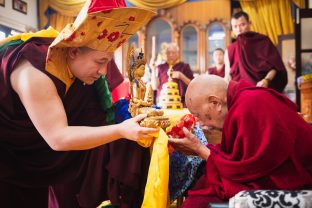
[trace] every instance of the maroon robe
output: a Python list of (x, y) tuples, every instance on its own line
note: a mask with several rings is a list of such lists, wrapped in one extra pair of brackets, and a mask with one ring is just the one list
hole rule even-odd
[(208, 74), (216, 75), (222, 77), (226, 76), (225, 75), (225, 65), (223, 65), (223, 66), (219, 71), (216, 66), (214, 67), (212, 67), (208, 68)]
[[(296, 112), (297, 106), (284, 96), (276, 91), (266, 88), (255, 87), (244, 81), (238, 83), (230, 81), (227, 98), (228, 104), (228, 113), (225, 119), (223, 128), (221, 144), (215, 145), (208, 145), (211, 152), (206, 164), (206, 173), (196, 185), (195, 189), (189, 192), (189, 197), (185, 203), (185, 207), (193, 207), (192, 204), (197, 203), (201, 200), (202, 205), (206, 206), (209, 201), (209, 197), (216, 197), (220, 200), (227, 200), (241, 190), (264, 189), (284, 189), (288, 190), (305, 189), (312, 189), (312, 127), (302, 119), (302, 117)], [(255, 109), (254, 106), (260, 106)]]
[(285, 87), (287, 83), (287, 73), (285, 67), (278, 51), (271, 41), (268, 37), (258, 33), (252, 32), (248, 32), (246, 33), (240, 34), (235, 42), (228, 46), (228, 54), (230, 65), (230, 73), (232, 80), (236, 81), (245, 80), (255, 85), (264, 78), (270, 70), (274, 68), (277, 72), (277, 73), (273, 80), (269, 82), (269, 87), (278, 91), (278, 92), (282, 92)]
[[(168, 76), (167, 71), (168, 73), (169, 65), (166, 63), (159, 65), (158, 68), (159, 86), (157, 91), (158, 97), (160, 94), (160, 92), (162, 88), (162, 85), (168, 81)], [(190, 64), (182, 63), (184, 62), (179, 62), (173, 66), (173, 71), (177, 71), (181, 72), (187, 77), (191, 80), (194, 78), (193, 73), (189, 65)], [(187, 86), (182, 80), (178, 79), (174, 79), (172, 80), (178, 83), (178, 85), (179, 91), (183, 105), (185, 105), (185, 95), (187, 87)]]
[[(95, 207), (103, 200), (110, 199), (116, 204), (123, 204), (129, 207), (139, 204), (142, 200), (144, 187), (148, 166), (149, 151), (128, 140), (121, 140), (89, 150), (79, 151), (53, 151), (37, 131), (30, 119), (17, 94), (13, 91), (10, 81), (10, 75), (21, 58), (25, 58), (36, 68), (49, 76), (55, 85), (58, 93), (63, 103), (68, 120), (68, 124), (72, 126), (98, 126), (105, 125), (105, 114), (99, 104), (99, 100), (94, 85), (83, 85), (81, 81), (76, 79), (65, 95), (65, 84), (52, 75), (45, 71), (45, 63), (48, 47), (54, 39), (44, 38), (33, 38), (19, 46), (9, 46), (0, 56), (1, 63), (0, 80), (0, 188), (0, 201), (2, 207), (48, 207), (47, 189), (51, 186), (50, 207)], [(122, 80), (120, 73), (114, 69), (108, 71), (108, 82), (113, 90)]]

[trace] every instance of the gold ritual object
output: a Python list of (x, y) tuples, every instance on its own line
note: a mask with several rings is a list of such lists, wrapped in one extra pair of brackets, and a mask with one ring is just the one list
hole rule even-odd
[(159, 100), (159, 104), (162, 108), (167, 109), (183, 109), (183, 105), (181, 101), (181, 97), (179, 91), (178, 85), (175, 81), (174, 82), (172, 77), (173, 71), (173, 64), (169, 64), (169, 68), (167, 73), (168, 75), (168, 82), (164, 83), (162, 87)]
[(154, 128), (159, 127), (166, 129), (170, 124), (169, 118), (165, 117), (163, 111), (152, 107), (154, 102), (153, 98), (154, 94), (151, 85), (146, 86), (141, 78), (144, 76), (145, 70), (146, 59), (143, 52), (139, 52), (137, 57), (134, 45), (130, 45), (128, 50), (127, 61), (128, 65), (127, 70), (128, 76), (130, 83), (130, 89), (131, 97), (128, 110), (133, 118), (134, 117), (140, 114), (147, 114), (147, 117), (143, 119), (140, 123), (141, 126)]

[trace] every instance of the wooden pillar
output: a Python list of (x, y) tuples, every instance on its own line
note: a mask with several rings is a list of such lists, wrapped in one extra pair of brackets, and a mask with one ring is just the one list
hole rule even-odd
[(172, 37), (172, 42), (176, 43), (179, 47), (180, 48), (181, 48), (180, 41), (180, 36), (181, 36), (179, 31), (175, 30), (174, 29), (175, 28), (171, 28), (173, 29)]
[(207, 46), (206, 30), (203, 26), (199, 31), (198, 49), (198, 57), (199, 73), (202, 74), (206, 71), (207, 65)]

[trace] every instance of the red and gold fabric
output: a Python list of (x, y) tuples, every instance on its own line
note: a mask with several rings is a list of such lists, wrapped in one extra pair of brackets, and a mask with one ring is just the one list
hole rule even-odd
[(155, 13), (148, 10), (137, 8), (126, 8), (125, 2), (123, 0), (113, 1), (99, 1), (93, 0), (87, 2), (77, 17), (73, 24), (68, 24), (60, 33), (50, 47), (48, 53), (46, 66), (46, 70), (50, 73), (59, 78), (66, 84), (67, 90), (73, 82), (73, 80), (68, 72), (66, 60), (67, 49), (70, 47), (88, 47), (100, 51), (113, 52), (124, 43), (144, 25), (146, 24)]

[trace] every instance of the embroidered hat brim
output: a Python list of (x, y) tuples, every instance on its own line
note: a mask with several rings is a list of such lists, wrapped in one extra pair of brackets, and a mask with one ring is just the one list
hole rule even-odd
[(63, 81), (68, 88), (72, 84), (67, 68), (66, 59), (67, 49), (70, 47), (88, 47), (100, 51), (113, 52), (124, 43), (152, 18), (155, 14), (155, 12), (145, 9), (130, 7), (123, 7), (90, 12), (90, 1), (81, 11), (73, 24), (68, 24), (59, 34), (50, 46), (49, 49), (46, 62), (46, 70)]

